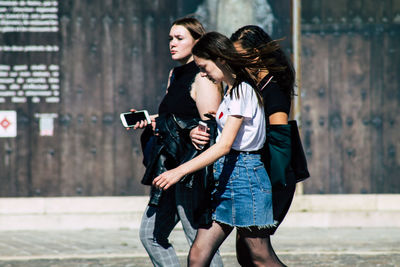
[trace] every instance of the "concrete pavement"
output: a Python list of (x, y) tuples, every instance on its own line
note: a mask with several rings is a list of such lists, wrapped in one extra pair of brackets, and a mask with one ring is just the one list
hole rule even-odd
[[(152, 266), (139, 240), (137, 229), (105, 229), (101, 230), (13, 231), (0, 231), (0, 266), (15, 267), (19, 266), (38, 267), (105, 266), (112, 267), (121, 266), (140, 267)], [(400, 266), (400, 228), (295, 228), (285, 227), (279, 229), (272, 239), (273, 245), (280, 258), (289, 266)], [(221, 250), (225, 266), (230, 267), (240, 266), (236, 263), (234, 240), (235, 233), (233, 232), (224, 243)], [(187, 266), (185, 264), (188, 247), (182, 230), (178, 228), (172, 233), (171, 240), (182, 262), (182, 266)]]
[[(143, 211), (148, 201), (148, 197), (62, 197), (58, 198), (0, 198), (0, 267), (73, 267), (94, 266), (120, 267), (124, 266), (143, 267), (152, 266), (139, 240), (138, 229)], [(296, 195), (287, 217), (272, 239), (273, 245), (279, 256), (288, 266), (400, 266), (400, 195)], [(171, 235), (171, 240), (182, 262), (182, 266), (186, 266), (186, 256), (189, 248), (179, 224)], [(221, 252), (226, 267), (237, 267), (235, 252), (235, 233), (232, 233), (221, 247)]]

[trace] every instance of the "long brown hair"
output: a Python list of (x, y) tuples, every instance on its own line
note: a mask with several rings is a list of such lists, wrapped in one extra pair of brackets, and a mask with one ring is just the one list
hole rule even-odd
[(231, 93), (235, 92), (238, 98), (239, 94), (238, 86), (244, 81), (250, 84), (256, 93), (259, 104), (262, 105), (262, 98), (257, 89), (256, 91), (258, 80), (247, 70), (251, 68), (266, 68), (265, 63), (258, 60), (261, 55), (265, 55), (270, 53), (278, 48), (274, 43), (269, 43), (259, 47), (257, 52), (239, 53), (235, 48), (232, 41), (225, 36), (217, 32), (209, 32), (199, 39), (199, 40), (192, 49), (192, 53), (198, 57), (214, 61), (214, 62), (218, 59), (225, 61), (224, 67), (235, 76), (235, 81)]
[(273, 44), (278, 48), (266, 54), (260, 54), (260, 60), (265, 64), (265, 68), (273, 75), (278, 84), (288, 97), (294, 96), (295, 71), (290, 61), (280, 46), (277, 40), (273, 40), (264, 30), (257, 26), (253, 25), (248, 25), (239, 29), (234, 33), (232, 35), (230, 39), (234, 42), (238, 42), (247, 53), (253, 53), (266, 44)]

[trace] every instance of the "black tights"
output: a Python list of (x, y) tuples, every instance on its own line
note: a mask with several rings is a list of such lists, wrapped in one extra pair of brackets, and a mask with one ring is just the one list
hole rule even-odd
[[(256, 229), (252, 230), (238, 229), (238, 233), (240, 237), (241, 251), (241, 257), (243, 256), (247, 258), (248, 262), (239, 262), (243, 266), (277, 266), (281, 267), (284, 266), (277, 257), (271, 245), (269, 235), (266, 236), (261, 233), (263, 232)], [(233, 227), (213, 222), (210, 228), (204, 229), (199, 229), (195, 240), (190, 250), (188, 260), (188, 266), (195, 267), (203, 267), (209, 266), (214, 255), (220, 246), (233, 229)]]
[(188, 261), (188, 266), (209, 266), (212, 259), (214, 255), (220, 246), (226, 238), (231, 232), (233, 228), (229, 226), (223, 225), (213, 222), (211, 226), (207, 229), (203, 228), (199, 228), (194, 242), (189, 252)]
[(280, 261), (273, 248), (270, 239), (270, 235), (263, 233), (260, 238), (256, 233), (245, 231), (247, 232), (237, 231), (236, 246), (237, 259), (240, 265), (245, 267), (262, 266), (275, 266), (279, 267), (286, 266)]

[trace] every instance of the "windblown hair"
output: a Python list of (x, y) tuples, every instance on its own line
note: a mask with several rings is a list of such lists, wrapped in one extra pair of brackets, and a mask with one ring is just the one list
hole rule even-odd
[(183, 17), (185, 18), (181, 18), (174, 21), (171, 26), (178, 25), (185, 27), (190, 33), (192, 37), (196, 40), (197, 40), (203, 36), (206, 32), (203, 26), (196, 18), (188, 17)]
[(295, 72), (293, 66), (276, 40), (274, 40), (260, 27), (253, 25), (248, 25), (237, 30), (230, 38), (232, 42), (240, 44), (245, 51), (245, 53), (254, 53), (255, 50), (261, 52), (266, 43), (277, 48), (270, 53), (260, 53), (260, 59), (264, 64), (266, 69), (272, 74), (279, 85), (288, 97), (294, 96)]
[(240, 97), (238, 87), (239, 84), (244, 81), (249, 83), (255, 90), (259, 103), (262, 104), (262, 98), (257, 89), (256, 91), (258, 81), (255, 76), (250, 73), (247, 69), (258, 68), (266, 69), (266, 64), (258, 59), (261, 55), (265, 57), (272, 52), (279, 48), (276, 43), (268, 43), (258, 48), (258, 51), (250, 51), (245, 53), (239, 52), (235, 49), (232, 41), (222, 34), (215, 32), (209, 32), (199, 39), (199, 40), (195, 45), (192, 50), (193, 55), (205, 59), (211, 60), (215, 62), (219, 59), (224, 62), (224, 67), (235, 76), (235, 81), (231, 92), (235, 91), (237, 97)]

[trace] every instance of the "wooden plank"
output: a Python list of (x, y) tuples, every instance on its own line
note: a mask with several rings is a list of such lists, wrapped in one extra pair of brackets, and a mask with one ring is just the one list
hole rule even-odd
[[(60, 159), (60, 155), (58, 147), (60, 137), (58, 134), (58, 119), (54, 117), (53, 122), (54, 129), (53, 136), (42, 136), (40, 132), (40, 116), (46, 116), (42, 114), (49, 114), (58, 115), (60, 108), (60, 103), (47, 103), (43, 97), (39, 103), (35, 104), (28, 103), (33, 100), (29, 96), (27, 106), (30, 121), (31, 119), (29, 138), (31, 139), (30, 150), (30, 167), (32, 189), (35, 196), (56, 196), (60, 194), (59, 181)], [(43, 55), (42, 53), (31, 53), (29, 57), (30, 64), (42, 64), (48, 66), (53, 65), (59, 65), (59, 57), (58, 53), (47, 53)], [(31, 39), (28, 43), (42, 43), (49, 44), (54, 43), (58, 45), (58, 41), (55, 40), (57, 35), (29, 35)], [(53, 79), (59, 79), (60, 77), (53, 77)]]
[(327, 149), (330, 143), (327, 137), (328, 130), (329, 110), (329, 101), (328, 94), (329, 86), (329, 43), (332, 39), (313, 34), (302, 37), (302, 64), (301, 62), (302, 73), (302, 137), (308, 161), (311, 178), (304, 183), (304, 193), (308, 194), (317, 193), (329, 193), (329, 167), (330, 158)]
[(383, 171), (384, 183), (382, 191), (384, 193), (400, 193), (400, 155), (400, 121), (399, 117), (400, 111), (400, 80), (399, 76), (400, 70), (399, 64), (400, 60), (400, 41), (399, 32), (395, 33), (395, 26), (392, 26), (392, 28), (389, 32), (384, 34), (384, 46), (382, 50), (383, 63), (382, 67), (383, 71), (383, 83), (384, 85), (383, 100), (384, 105), (381, 107), (383, 119), (383, 133), (382, 137), (383, 149)]
[(343, 184), (343, 140), (344, 142), (343, 133), (344, 121), (342, 109), (342, 105), (346, 105), (340, 100), (345, 93), (344, 83), (345, 83), (343, 76), (347, 71), (347, 66), (341, 62), (340, 56), (344, 56), (342, 51), (346, 51), (346, 43), (344, 40), (343, 36), (337, 35), (331, 35), (329, 43), (329, 89), (328, 93), (329, 103), (329, 124), (327, 136), (329, 140), (329, 144), (327, 153), (329, 154), (329, 180), (328, 184), (329, 188), (329, 193), (344, 193)]
[[(76, 114), (82, 112), (82, 105), (78, 104), (76, 98), (79, 91), (84, 92), (85, 88), (83, 83), (84, 61), (79, 59), (86, 58), (87, 54), (85, 49), (85, 33), (82, 24), (82, 19), (78, 14), (82, 11), (80, 5), (81, 1), (73, 1), (68, 12), (62, 14), (60, 30), (62, 38), (61, 61), (61, 69), (64, 75), (61, 86), (63, 99), (60, 114), (60, 133), (61, 137), (60, 148), (62, 166), (60, 174), (60, 190), (62, 196), (72, 196), (77, 194), (77, 191), (82, 190), (81, 182), (86, 177), (82, 177), (83, 159), (81, 152), (80, 140), (83, 140), (83, 134), (77, 134)], [(60, 3), (61, 6), (65, 3)]]
[[(142, 109), (141, 104), (143, 101), (143, 92), (146, 87), (144, 83), (143, 76), (144, 71), (142, 67), (143, 58), (141, 53), (137, 49), (136, 45), (140, 43), (140, 22), (134, 22), (120, 19), (114, 33), (113, 54), (115, 55), (114, 60), (114, 78), (115, 90), (114, 94), (115, 104), (115, 115), (117, 116), (122, 112), (127, 112), (131, 108)], [(141, 159), (134, 160), (133, 153), (138, 150), (139, 142), (139, 135), (132, 130), (127, 132), (117, 117), (115, 128), (115, 145), (114, 156), (115, 160), (114, 165), (114, 195), (143, 194), (144, 187), (140, 185), (140, 180), (138, 176), (144, 172), (144, 169), (135, 168), (131, 165), (141, 165)], [(133, 14), (137, 17), (140, 10), (127, 10), (128, 12), (121, 11), (121, 16), (129, 18), (129, 14)], [(132, 67), (136, 69), (132, 72)], [(125, 11), (127, 6), (124, 7)]]
[(342, 65), (341, 80), (336, 87), (343, 87), (343, 91), (338, 91), (336, 98), (342, 103), (341, 110), (343, 120), (342, 141), (342, 149), (341, 153), (343, 168), (343, 174), (342, 181), (344, 193), (371, 193), (369, 176), (370, 170), (371, 146), (369, 145), (370, 135), (369, 127), (364, 122), (369, 117), (370, 109), (369, 103), (370, 99), (368, 92), (370, 77), (370, 62), (369, 39), (359, 34), (341, 36), (344, 45), (339, 48), (345, 49), (336, 60)]
[[(30, 148), (31, 152), (29, 157), (32, 179), (32, 189), (35, 196), (56, 196), (60, 194), (59, 187), (59, 179), (60, 157), (58, 146), (59, 140), (58, 127), (55, 127), (54, 136), (40, 136), (40, 119), (35, 117), (36, 114), (49, 113), (58, 114), (58, 112), (51, 111), (58, 108), (53, 105), (52, 107), (48, 104), (41, 103), (40, 105), (35, 105), (31, 110), (32, 113), (30, 114), (32, 122), (29, 136), (31, 140)], [(57, 119), (55, 119), (55, 124), (57, 124)]]
[(369, 126), (371, 134), (370, 145), (371, 143), (371, 152), (372, 152), (370, 164), (371, 168), (370, 176), (371, 182), (371, 193), (380, 193), (384, 192), (384, 167), (383, 126), (383, 110), (382, 108), (384, 104), (383, 97), (384, 99), (384, 87), (383, 80), (384, 76), (383, 71), (383, 54), (382, 49), (384, 46), (383, 37), (382, 33), (376, 32), (370, 37), (370, 57), (371, 59), (370, 64), (371, 68), (370, 77), (370, 115)]
[[(159, 80), (156, 75), (158, 69), (165, 67), (165, 61), (163, 61), (162, 55), (158, 54), (159, 63), (153, 69), (155, 77), (145, 77), (148, 71), (145, 67), (145, 63), (147, 59), (144, 53), (145, 49), (145, 43), (142, 37), (145, 31), (145, 21), (146, 13), (142, 10), (135, 10), (135, 15), (137, 18), (128, 29), (132, 36), (130, 41), (131, 45), (130, 52), (130, 59), (126, 64), (129, 70), (128, 88), (129, 98), (129, 104), (128, 102), (126, 108), (147, 109), (152, 114), (156, 114), (160, 95), (156, 90), (160, 88), (150, 87), (147, 82), (148, 79)], [(130, 152), (129, 156), (124, 163), (129, 168), (129, 172), (125, 174), (125, 178), (126, 190), (128, 194), (133, 194), (142, 195), (148, 193), (149, 188), (144, 186), (140, 183), (142, 177), (144, 173), (144, 168), (142, 162), (143, 158), (140, 146), (140, 138), (141, 130), (136, 131), (132, 131), (120, 133), (130, 141), (118, 144), (125, 147), (119, 148)], [(154, 54), (151, 60), (155, 60)], [(161, 34), (156, 35), (160, 37)], [(160, 43), (163, 43), (161, 39)]]
[[(130, 154), (131, 146), (126, 130), (122, 126), (118, 117), (118, 113), (127, 112), (130, 108), (127, 94), (127, 90), (125, 82), (127, 78), (125, 74), (131, 72), (127, 65), (130, 58), (131, 60), (131, 55), (126, 53), (129, 49), (129, 44), (128, 42), (130, 38), (126, 38), (130, 33), (126, 32), (128, 22), (125, 18), (126, 14), (121, 12), (118, 18), (117, 16), (117, 24), (114, 28), (113, 41), (113, 45), (112, 43), (114, 57), (113, 62), (114, 75), (113, 76), (114, 89), (115, 109), (116, 122), (114, 128), (115, 128), (114, 135), (115, 140), (113, 174), (114, 178), (114, 190), (113, 194), (118, 195), (126, 195), (126, 182), (130, 176), (131, 170), (129, 166), (126, 162), (130, 162), (131, 158)], [(119, 12), (124, 11), (119, 8)]]
[(80, 185), (81, 189), (85, 195), (112, 195), (114, 188), (114, 181), (113, 168), (114, 164), (113, 149), (113, 142), (114, 138), (113, 129), (116, 119), (114, 115), (114, 95), (112, 49), (112, 34), (115, 23), (115, 14), (119, 9), (113, 9), (112, 1), (104, 1), (91, 11), (91, 28), (84, 28), (87, 38), (85, 45), (85, 51), (89, 56), (88, 61), (84, 62), (83, 67), (83, 74), (80, 83), (83, 88), (83, 93), (79, 96), (79, 100), (84, 107), (81, 114), (86, 114), (88, 123), (77, 130), (76, 134), (86, 136), (81, 140), (76, 140), (79, 146), (81, 158), (86, 158), (85, 165), (82, 170)]
[[(109, 10), (104, 8), (105, 2), (100, 3), (98, 6), (92, 8), (88, 2), (82, 2), (75, 14), (80, 16), (77, 21), (79, 25), (76, 26), (75, 38), (79, 38), (78, 42), (74, 44), (78, 58), (86, 59), (80, 62), (80, 69), (74, 69), (73, 80), (73, 91), (71, 97), (77, 107), (70, 111), (73, 119), (71, 125), (74, 137), (71, 145), (75, 147), (76, 159), (73, 163), (75, 167), (74, 173), (75, 179), (69, 190), (73, 195), (96, 195), (93, 189), (93, 184), (98, 184), (102, 179), (102, 165), (98, 166), (94, 163), (98, 155), (98, 146), (100, 142), (93, 144), (93, 140), (97, 140), (96, 135), (102, 135), (102, 129), (100, 128), (103, 108), (101, 87), (92, 81), (99, 76), (100, 61), (102, 57), (100, 47), (103, 45), (99, 41), (101, 34), (100, 30), (102, 22), (101, 15), (108, 16), (104, 10)], [(96, 122), (93, 126), (85, 121), (89, 114), (96, 117)], [(82, 12), (83, 10), (90, 10), (89, 16)], [(96, 22), (91, 25), (90, 22), (91, 18), (95, 18)], [(103, 162), (103, 166), (108, 164)]]
[(10, 177), (15, 185), (15, 191), (13, 190), (9, 192), (9, 196), (33, 196), (35, 193), (32, 184), (31, 162), (30, 158), (32, 153), (31, 146), (32, 139), (30, 137), (30, 132), (32, 123), (33, 125), (33, 120), (30, 115), (29, 110), (26, 106), (22, 108), (18, 108), (16, 104), (14, 104), (15, 108), (17, 111), (18, 120), (17, 131), (17, 136), (14, 148), (13, 149), (11, 145), (12, 153), (15, 158), (10, 160), (14, 162), (15, 171), (11, 174), (16, 175)]
[[(114, 93), (115, 87), (113, 81), (113, 51), (112, 47), (113, 39), (113, 33), (116, 22), (116, 14), (112, 13), (103, 16), (98, 33), (99, 33), (99, 65), (98, 67), (101, 74), (99, 78), (100, 83), (98, 88), (101, 98), (99, 103), (101, 107), (102, 115), (100, 125), (101, 136), (97, 146), (97, 158), (96, 165), (98, 181), (91, 180), (92, 192), (95, 195), (101, 194), (106, 195), (112, 195), (114, 190), (114, 156), (113, 152), (114, 134), (114, 128), (116, 123), (116, 119), (114, 115)], [(112, 10), (112, 4), (105, 3), (105, 10)]]
[[(146, 71), (144, 73), (144, 78), (147, 88), (153, 88), (154, 91), (150, 90), (146, 90), (142, 87), (142, 92), (144, 97), (144, 101), (143, 103), (145, 106), (154, 105), (154, 101), (155, 91), (156, 85), (154, 77), (151, 72), (146, 70), (150, 70), (157, 69), (158, 62), (155, 58), (154, 51), (156, 51), (157, 41), (164, 43), (166, 45), (164, 39), (158, 39), (159, 35), (158, 37), (155, 33), (156, 27), (156, 17), (151, 14), (147, 14), (143, 18), (142, 24), (144, 37), (142, 49), (143, 56), (146, 60), (143, 61), (143, 67)], [(168, 37), (168, 31), (163, 34), (164, 37)]]

